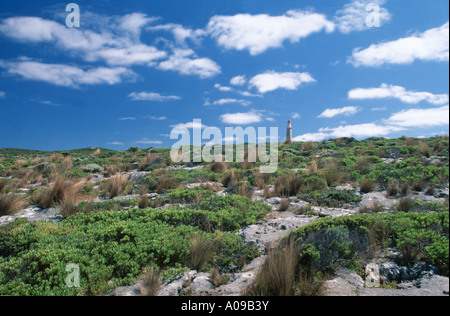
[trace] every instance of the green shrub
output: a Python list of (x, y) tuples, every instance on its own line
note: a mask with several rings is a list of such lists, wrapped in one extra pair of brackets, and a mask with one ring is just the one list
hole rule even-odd
[(215, 193), (206, 188), (200, 187), (196, 187), (192, 189), (179, 189), (169, 190), (167, 195), (161, 198), (165, 201), (163, 202), (174, 203), (189, 203), (194, 202), (198, 199), (202, 199), (213, 195)]
[(101, 166), (95, 163), (91, 163), (93, 164), (88, 164), (83, 166), (83, 168), (84, 172), (91, 173), (99, 173), (104, 171), (104, 168)]
[(339, 190), (331, 189), (329, 190), (319, 191), (315, 191), (308, 193), (302, 193), (297, 195), (298, 198), (307, 202), (314, 205), (320, 206), (335, 207), (340, 207), (344, 205), (342, 204), (357, 203), (362, 199), (356, 196), (354, 191), (346, 190)]
[[(126, 212), (106, 212), (83, 214), (71, 217), (60, 223), (45, 222), (29, 223), (25, 220), (21, 219), (0, 228), (0, 295), (103, 295), (115, 287), (132, 284), (147, 266), (149, 262), (160, 269), (178, 268), (186, 262), (191, 252), (190, 238), (200, 232), (197, 227), (185, 225), (197, 211), (190, 213), (169, 212), (164, 213), (155, 211), (133, 209)], [(224, 269), (236, 267), (243, 256), (252, 261), (259, 253), (254, 247), (244, 244), (240, 237), (230, 233), (216, 232), (212, 234), (203, 232), (202, 236), (209, 240), (216, 240), (220, 237), (222, 249), (214, 255), (212, 263)], [(65, 269), (70, 262), (79, 265), (81, 275), (79, 288), (68, 288), (64, 282), (68, 274)], [(213, 212), (203, 213), (205, 221)], [(178, 221), (177, 225), (172, 224)]]
[[(449, 229), (449, 212), (443, 212), (439, 213), (433, 212), (431, 213), (411, 213), (377, 214), (372, 215), (364, 214), (340, 217), (335, 219), (327, 218), (321, 219), (311, 224), (298, 229), (284, 239), (293, 238), (298, 243), (313, 244), (316, 249), (323, 247), (330, 247), (334, 244), (337, 248), (331, 251), (325, 251), (329, 259), (325, 261), (330, 263), (349, 260), (356, 254), (362, 254), (366, 251), (371, 251), (370, 247), (375, 244), (380, 247), (399, 247), (407, 264), (412, 264), (420, 260), (438, 266), (441, 274), (448, 275), (449, 245), (448, 237)], [(340, 234), (335, 236), (335, 241), (326, 239), (325, 232), (334, 227), (340, 227)], [(338, 240), (351, 242), (349, 248)], [(317, 264), (318, 268), (322, 269), (326, 268), (327, 264)], [(349, 231), (349, 238), (345, 237), (345, 231)]]

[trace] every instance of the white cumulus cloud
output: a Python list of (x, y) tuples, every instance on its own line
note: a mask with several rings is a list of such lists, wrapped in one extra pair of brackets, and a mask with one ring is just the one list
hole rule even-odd
[(247, 82), (246, 76), (243, 76), (239, 75), (234, 77), (230, 80), (230, 84), (233, 85), (238, 86), (242, 86), (246, 84)]
[(348, 94), (349, 99), (357, 100), (372, 99), (377, 99), (394, 98), (399, 100), (405, 103), (412, 104), (416, 104), (425, 101), (432, 104), (437, 105), (443, 105), (449, 103), (449, 98), (448, 94), (435, 94), (428, 92), (424, 92), (408, 91), (404, 87), (392, 85), (388, 85), (383, 83), (379, 88), (370, 88), (366, 89), (362, 88), (352, 89)]
[(61, 64), (47, 64), (33, 61), (25, 58), (21, 60), (12, 62), (7, 62), (0, 60), (0, 68), (5, 68), (8, 74), (18, 75), (27, 80), (40, 81), (46, 82), (55, 85), (76, 88), (82, 85), (88, 85), (107, 84), (112, 85), (120, 83), (125, 80), (135, 80), (136, 74), (130, 70), (124, 67), (110, 68), (101, 67), (88, 69), (83, 69), (79, 67)]
[(354, 50), (352, 56), (348, 60), (355, 66), (363, 66), (374, 67), (381, 66), (385, 64), (410, 64), (417, 60), (438, 62), (449, 61), (449, 24), (448, 22), (441, 26), (428, 30), (423, 33), (388, 42), (378, 44), (374, 44), (365, 49), (358, 48)]
[(262, 115), (263, 114), (253, 111), (245, 113), (230, 113), (222, 115), (220, 118), (223, 123), (235, 125), (248, 125), (261, 122), (263, 120)]
[(296, 90), (302, 85), (306, 83), (311, 83), (317, 81), (308, 73), (288, 72), (282, 73), (278, 73), (273, 71), (269, 71), (262, 74), (257, 75), (250, 79), (249, 83), (251, 87), (255, 87), (260, 93), (265, 93), (279, 89)]
[(346, 34), (355, 31), (361, 31), (366, 30), (370, 27), (367, 24), (367, 20), (370, 14), (373, 12), (371, 8), (375, 8), (380, 11), (377, 12), (380, 24), (380, 26), (387, 22), (391, 20), (391, 15), (387, 9), (381, 6), (387, 1), (383, 0), (355, 0), (351, 2), (346, 4), (343, 9), (336, 12), (335, 22), (338, 28), (341, 32)]
[(206, 58), (201, 58), (197, 57), (194, 51), (190, 49), (182, 49), (178, 48), (174, 49), (173, 53), (167, 60), (160, 62), (157, 68), (163, 70), (168, 70), (177, 72), (183, 75), (196, 75), (203, 79), (213, 77), (221, 73), (221, 67), (216, 63), (210, 59)]
[(132, 92), (128, 97), (135, 101), (152, 101), (161, 102), (168, 101), (181, 100), (181, 97), (177, 96), (165, 96), (158, 93), (152, 92)]
[(326, 109), (323, 113), (318, 116), (318, 118), (333, 118), (339, 115), (350, 116), (355, 114), (361, 110), (359, 107), (351, 106), (347, 107), (332, 109)]
[(221, 105), (234, 104), (238, 104), (246, 107), (252, 104), (252, 102), (250, 101), (239, 99), (229, 98), (225, 98), (227, 99), (221, 99), (213, 102), (213, 105)]
[(396, 126), (413, 128), (414, 127), (420, 128), (427, 127), (431, 127), (449, 125), (449, 106), (447, 105), (439, 108), (423, 109), (411, 109), (402, 111), (394, 114), (384, 123)]
[(247, 14), (239, 14), (232, 16), (212, 16), (206, 30), (215, 38), (219, 46), (229, 50), (248, 50), (251, 55), (258, 55), (271, 48), (277, 48), (282, 47), (284, 41), (288, 40), (293, 44), (310, 35), (324, 30), (329, 33), (334, 31), (335, 25), (327, 19), (325, 15), (306, 11), (292, 10), (280, 16), (270, 16), (266, 14), (253, 15)]

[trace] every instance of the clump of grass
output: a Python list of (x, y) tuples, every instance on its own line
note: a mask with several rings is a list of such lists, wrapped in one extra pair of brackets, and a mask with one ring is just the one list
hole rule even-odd
[(58, 161), (62, 161), (64, 158), (65, 157), (61, 154), (53, 154), (47, 158), (47, 162), (54, 163), (56, 163)]
[(422, 192), (424, 190), (425, 186), (425, 184), (423, 180), (419, 181), (415, 181), (412, 185), (412, 189), (417, 192)]
[(329, 161), (324, 162), (323, 167), (320, 171), (328, 186), (330, 186), (344, 182), (348, 179), (348, 175), (343, 171), (340, 165), (337, 161), (333, 160), (329, 160)]
[(209, 166), (210, 170), (216, 173), (220, 173), (224, 172), (227, 168), (227, 166), (225, 162), (214, 162)]
[(273, 191), (268, 187), (270, 186), (265, 185), (267, 186), (264, 186), (263, 190), (263, 194), (264, 198), (268, 199), (269, 198), (273, 197)]
[(220, 243), (216, 240), (212, 240), (207, 238), (200, 234), (196, 234), (190, 238), (191, 245), (190, 248), (190, 255), (188, 259), (188, 265), (194, 270), (200, 271), (205, 268), (208, 263), (210, 263), (220, 247)]
[(410, 188), (409, 184), (405, 182), (400, 185), (400, 194), (402, 197), (406, 197), (410, 195)]
[(148, 153), (139, 163), (139, 170), (144, 171), (148, 170), (150, 168), (154, 165), (160, 164), (162, 166), (160, 167), (165, 167), (166, 165), (164, 161), (163, 162), (162, 157), (160, 154)]
[(421, 141), (419, 144), (419, 152), (424, 156), (428, 158), (431, 157), (431, 149), (428, 143)]
[(278, 211), (283, 212), (288, 210), (290, 206), (291, 203), (289, 199), (286, 198), (282, 199), (278, 210)]
[(251, 198), (253, 190), (249, 183), (246, 181), (241, 181), (236, 185), (234, 190), (235, 194), (246, 197)]
[(78, 193), (78, 188), (74, 187), (73, 188), (70, 192), (66, 192), (65, 196), (61, 202), (59, 204), (60, 209), (60, 213), (63, 218), (67, 218), (77, 213), (77, 206), (80, 201), (80, 196)]
[(384, 211), (384, 205), (382, 205), (379, 201), (375, 200), (370, 207), (363, 207), (359, 209), (359, 213), (366, 213), (370, 214), (375, 213), (380, 213)]
[(413, 208), (414, 204), (413, 200), (412, 200), (409, 198), (404, 198), (400, 199), (397, 205), (397, 210), (400, 212), (407, 212), (411, 210)]
[(174, 178), (169, 175), (162, 175), (158, 180), (158, 184), (156, 189), (156, 193), (160, 194), (164, 192), (166, 190), (170, 190), (178, 188), (180, 185), (180, 183)]
[(8, 181), (5, 179), (0, 179), (0, 194), (8, 185)]
[(314, 144), (311, 142), (307, 142), (303, 144), (302, 147), (302, 151), (309, 151), (313, 149), (314, 148)]
[(359, 158), (356, 164), (355, 168), (361, 175), (365, 175), (369, 173), (371, 165), (369, 159), (366, 157), (363, 157)]
[(38, 206), (43, 209), (51, 208), (55, 203), (61, 206), (62, 215), (65, 217), (70, 215), (75, 208), (75, 204), (81, 199), (80, 189), (84, 186), (82, 181), (76, 181), (62, 174), (56, 174), (53, 181), (48, 189), (35, 192), (30, 198), (30, 203)]
[(387, 194), (389, 197), (393, 197), (398, 195), (400, 191), (400, 189), (396, 181), (391, 181), (388, 186), (387, 190)]
[(220, 181), (224, 186), (228, 188), (237, 184), (238, 181), (239, 183), (239, 177), (235, 174), (234, 170), (231, 170), (223, 175), (220, 180)]
[(267, 259), (260, 270), (256, 278), (254, 286), (255, 295), (260, 296), (291, 296), (295, 294), (295, 283), (297, 267), (299, 262), (299, 250), (292, 241), (287, 246), (269, 250)]
[(361, 192), (364, 193), (369, 193), (375, 190), (376, 186), (376, 183), (373, 181), (365, 177), (361, 180), (360, 184)]
[(17, 161), (16, 159), (16, 163), (15, 161), (14, 167), (18, 168), (19, 170), (23, 168), (22, 167), (28, 162), (24, 159), (18, 159)]
[(272, 175), (272, 174), (256, 172), (254, 174), (254, 183), (256, 187), (261, 188), (265, 188), (270, 182)]
[(104, 182), (100, 185), (100, 189), (109, 193), (109, 198), (111, 199), (115, 197), (119, 196), (124, 193), (130, 193), (132, 188), (128, 182), (128, 178), (127, 176), (119, 174)]
[(0, 193), (0, 216), (11, 215), (15, 214), (16, 213), (23, 209), (25, 205), (25, 203), (20, 195), (9, 193), (11, 194)]
[(161, 279), (160, 272), (155, 269), (156, 268), (151, 267), (146, 270), (143, 277), (143, 282), (140, 291), (141, 296), (155, 296), (158, 291), (161, 287)]
[(144, 209), (148, 207), (149, 205), (149, 197), (146, 195), (140, 195), (138, 199), (138, 206), (140, 209)]
[(295, 196), (297, 194), (301, 187), (303, 183), (300, 177), (296, 175), (279, 175), (277, 178), (275, 186), (275, 191), (278, 196), (283, 197)]
[(217, 268), (214, 268), (211, 273), (210, 275), (210, 279), (213, 284), (215, 287), (219, 287), (228, 283), (231, 277), (225, 274), (221, 274)]
[(59, 171), (59, 173), (63, 174), (70, 170), (73, 166), (72, 156), (68, 156), (64, 158), (61, 163), (58, 167)]

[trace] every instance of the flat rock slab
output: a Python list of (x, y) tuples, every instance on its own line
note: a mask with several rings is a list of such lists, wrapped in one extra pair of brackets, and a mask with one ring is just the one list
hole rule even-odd
[(353, 271), (347, 269), (341, 268), (333, 279), (324, 283), (324, 296), (449, 296), (449, 278), (436, 275), (431, 277), (421, 278), (414, 282), (400, 283), (397, 289), (371, 288), (365, 288), (363, 279)]
[(267, 256), (262, 256), (255, 259), (245, 268), (243, 272), (234, 274), (232, 275), (228, 284), (221, 286), (217, 288), (213, 291), (208, 294), (218, 296), (240, 296), (253, 284), (260, 269), (266, 260)]
[(335, 218), (343, 216), (353, 215), (358, 214), (358, 210), (354, 209), (335, 208), (319, 207), (312, 207), (313, 212), (318, 216), (321, 217), (328, 217)]
[(372, 208), (374, 204), (375, 203), (379, 203), (379, 204), (384, 206), (385, 209), (394, 209), (394, 207), (397, 202), (397, 200), (393, 199), (388, 199), (386, 196), (386, 192), (371, 192), (362, 195), (362, 200), (359, 205), (362, 207)]
[(239, 235), (243, 238), (246, 243), (255, 244), (261, 252), (263, 252), (275, 245), (280, 239), (299, 227), (309, 224), (318, 218), (316, 217), (311, 217), (300, 215), (298, 215), (288, 212), (273, 214), (274, 218), (268, 220), (254, 225), (247, 226), (239, 231)]
[(12, 216), (4, 216), (0, 217), (0, 226), (5, 225), (14, 221), (18, 218), (27, 218), (29, 222), (43, 221), (47, 221), (60, 222), (64, 219), (59, 215), (60, 211), (59, 208), (41, 209), (39, 207), (31, 206), (17, 213)]

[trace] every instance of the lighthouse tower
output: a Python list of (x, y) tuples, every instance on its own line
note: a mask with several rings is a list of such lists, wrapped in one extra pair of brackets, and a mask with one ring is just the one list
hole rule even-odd
[(285, 143), (287, 144), (291, 144), (292, 142), (292, 125), (290, 120), (288, 121), (287, 132), (286, 139)]

